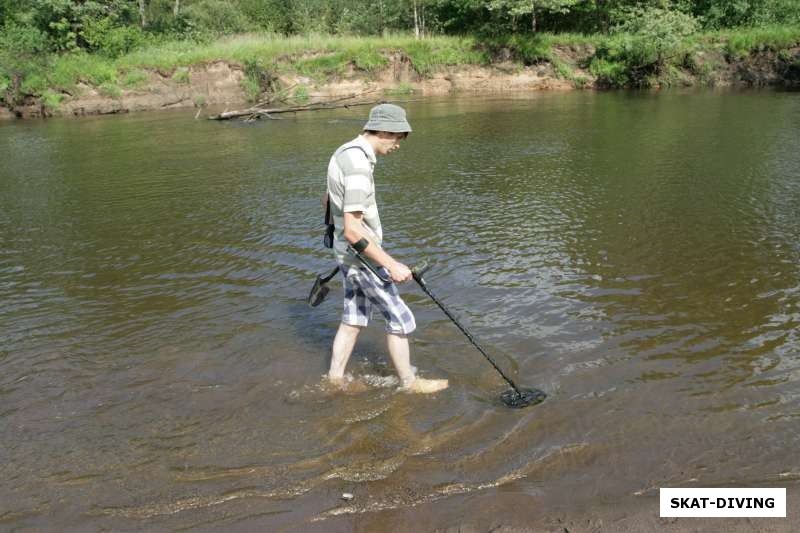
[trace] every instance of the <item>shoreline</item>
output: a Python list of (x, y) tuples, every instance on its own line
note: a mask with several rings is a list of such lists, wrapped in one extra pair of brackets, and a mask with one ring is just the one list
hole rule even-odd
[[(548, 90), (570, 90), (575, 89), (567, 80), (556, 78), (552, 66), (521, 67), (514, 73), (504, 72), (502, 67), (463, 67), (437, 71), (429, 77), (416, 79), (409, 66), (401, 61), (383, 72), (377, 77), (365, 77), (354, 73), (350, 77), (328, 82), (317, 82), (302, 75), (282, 75), (279, 80), (286, 87), (308, 86), (310, 93), (304, 104), (355, 94), (364, 94), (372, 98), (382, 96), (387, 98), (441, 96), (451, 94), (492, 95), (513, 92)], [(42, 118), (52, 116), (104, 115), (165, 109), (231, 106), (248, 107), (252, 105), (240, 85), (246, 74), (241, 66), (223, 61), (218, 61), (207, 65), (192, 67), (187, 70), (189, 83), (176, 83), (156, 70), (149, 73), (149, 82), (146, 88), (123, 91), (118, 98), (108, 97), (88, 86), (81, 87), (83, 94), (64, 102), (54, 112), (44, 109), (41, 102), (32, 102), (11, 110), (5, 107), (5, 118), (11, 119)], [(259, 96), (266, 98), (270, 96), (266, 91)]]
[[(409, 56), (401, 52), (382, 53), (385, 63), (380, 69), (363, 70), (350, 60), (337, 75), (317, 76), (299, 73), (297, 66), (306, 56), (285, 57), (268, 69), (256, 69), (257, 87), (248, 84), (253, 78), (252, 65), (222, 59), (169, 69), (154, 67), (136, 68), (137, 75), (141, 77), (136, 86), (112, 92), (80, 81), (71, 94), (62, 93), (57, 107), (48, 106), (46, 98), (27, 96), (21, 105), (9, 107), (0, 106), (0, 120), (115, 114), (166, 109), (221, 107), (249, 107), (256, 101), (280, 100), (297, 103), (308, 103), (355, 94), (390, 98), (454, 95), (497, 95), (509, 93), (561, 90), (629, 90), (608, 87), (585, 66), (595, 51), (590, 45), (560, 45), (552, 48), (553, 60), (526, 65), (506, 49), (500, 49), (497, 60), (487, 65), (465, 64), (439, 67), (420, 73)], [(755, 52), (744, 58), (731, 59), (722, 52), (698, 52), (695, 66), (671, 73), (672, 78), (651, 89), (658, 90), (667, 87), (776, 87), (795, 88), (800, 86), (800, 46), (795, 46), (780, 54), (769, 50)], [(312, 55), (312, 60), (329, 57), (325, 53)]]

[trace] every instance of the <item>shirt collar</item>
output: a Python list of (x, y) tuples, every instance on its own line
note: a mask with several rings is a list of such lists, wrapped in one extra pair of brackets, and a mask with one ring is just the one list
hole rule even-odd
[(363, 148), (367, 155), (368, 159), (372, 164), (376, 164), (376, 156), (373, 148), (371, 144), (360, 134), (353, 142)]

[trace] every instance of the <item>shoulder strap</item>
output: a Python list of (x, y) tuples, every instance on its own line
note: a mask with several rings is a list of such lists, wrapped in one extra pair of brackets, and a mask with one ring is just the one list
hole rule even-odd
[(337, 152), (337, 155), (340, 154), (345, 151), (351, 149), (357, 149), (362, 151), (369, 162), (369, 156), (364, 148), (360, 146), (356, 145), (352, 145), (346, 147), (342, 149)]

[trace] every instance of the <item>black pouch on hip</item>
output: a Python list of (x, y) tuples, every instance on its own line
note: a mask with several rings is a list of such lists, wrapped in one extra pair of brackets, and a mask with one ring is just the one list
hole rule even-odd
[(326, 196), (326, 206), (325, 223), (326, 227), (323, 240), (324, 246), (327, 248), (333, 248), (334, 240), (334, 234), (335, 228), (332, 217), (330, 207), (330, 198)]

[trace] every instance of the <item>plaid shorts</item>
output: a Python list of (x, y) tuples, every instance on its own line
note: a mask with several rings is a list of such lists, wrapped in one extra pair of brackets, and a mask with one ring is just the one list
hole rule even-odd
[[(401, 298), (394, 283), (385, 283), (377, 279), (375, 275), (363, 267), (340, 265), (344, 278), (344, 300), (342, 322), (354, 326), (367, 326), (374, 306), (380, 311), (386, 323), (386, 332), (396, 334), (409, 334), (417, 328), (411, 311)], [(387, 270), (380, 266), (379, 271), (382, 276), (389, 277)]]

